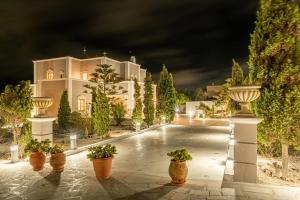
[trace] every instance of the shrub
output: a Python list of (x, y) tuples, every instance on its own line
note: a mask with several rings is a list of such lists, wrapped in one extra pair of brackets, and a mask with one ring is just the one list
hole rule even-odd
[(52, 147), (50, 147), (50, 153), (52, 154), (63, 153), (64, 151), (64, 149), (62, 145), (55, 145)]
[(32, 139), (25, 147), (25, 152), (29, 154), (30, 154), (34, 152), (42, 152), (49, 153), (50, 149), (50, 140), (47, 139), (43, 141), (39, 142), (38, 141), (37, 139)]
[(113, 157), (114, 154), (118, 154), (117, 153), (116, 147), (111, 145), (112, 144), (108, 144), (104, 146), (99, 146), (91, 147), (88, 149), (89, 153), (88, 155), (87, 153), (87, 157), (92, 160), (94, 159), (98, 159), (105, 158)]
[(58, 124), (60, 129), (64, 130), (68, 128), (70, 124), (70, 119), (71, 111), (68, 99), (68, 95), (67, 91), (64, 91), (61, 96), (59, 108), (58, 113)]
[(120, 102), (113, 104), (112, 105), (112, 112), (111, 114), (113, 118), (116, 123), (116, 125), (121, 125), (121, 123), (125, 120), (125, 116), (126, 110), (124, 104)]
[(173, 158), (170, 160), (174, 161), (183, 162), (188, 160), (192, 160), (192, 156), (190, 155), (186, 149), (179, 149), (181, 150), (177, 150), (167, 153), (168, 157), (169, 156)]

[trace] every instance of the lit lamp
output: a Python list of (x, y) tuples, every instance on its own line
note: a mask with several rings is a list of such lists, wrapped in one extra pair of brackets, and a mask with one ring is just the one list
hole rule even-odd
[(164, 116), (162, 116), (161, 121), (162, 119), (161, 123), (164, 124), (166, 123), (166, 117)]
[(18, 155), (18, 149), (19, 151), (18, 146), (17, 144), (14, 144), (10, 146), (11, 159), (11, 163), (12, 161), (13, 163), (18, 161), (19, 160)]
[(72, 150), (77, 149), (77, 135), (75, 134), (71, 134), (70, 137), (70, 149)]
[(139, 132), (141, 127), (141, 122), (136, 122), (135, 127), (136, 132)]

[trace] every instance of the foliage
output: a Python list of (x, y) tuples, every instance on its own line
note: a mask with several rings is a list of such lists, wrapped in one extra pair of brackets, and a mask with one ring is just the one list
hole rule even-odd
[(40, 142), (36, 139), (31, 139), (33, 140), (29, 140), (31, 141), (26, 145), (25, 150), (26, 153), (30, 154), (34, 152), (42, 152), (49, 153), (50, 149), (50, 140), (47, 139)]
[[(298, 146), (300, 141), (296, 142), (299, 137), (299, 133), (292, 127), (300, 121), (295, 117), (300, 115), (300, 90), (299, 86), (300, 80), (299, 52), (300, 44), (299, 38), (300, 36), (299, 25), (300, 21), (298, 5), (294, 1), (288, 0), (262, 0), (261, 7), (257, 14), (257, 20), (255, 29), (251, 37), (249, 64), (250, 81), (255, 81), (261, 83), (261, 96), (256, 103), (252, 103), (253, 109), (258, 116), (264, 119), (259, 126), (258, 138), (265, 138), (267, 142), (261, 141), (257, 144), (264, 144), (266, 149), (275, 143), (280, 142), (282, 146)], [(288, 170), (285, 164), (283, 172)], [(283, 161), (288, 160), (284, 156)]]
[(192, 160), (192, 157), (186, 149), (179, 149), (181, 150), (177, 150), (167, 153), (168, 156), (172, 157), (172, 161), (174, 161), (183, 162), (188, 160)]
[(66, 89), (62, 94), (60, 100), (59, 108), (58, 113), (58, 124), (60, 129), (64, 130), (68, 128), (69, 128), (70, 124), (71, 109), (69, 104), (68, 97), (68, 93)]
[(146, 75), (144, 82), (144, 102), (143, 100), (144, 107), (143, 111), (144, 115), (144, 120), (148, 126), (153, 125), (154, 118), (155, 112), (154, 102), (153, 97), (154, 99), (152, 84), (152, 77), (151, 73), (147, 72)]
[(204, 101), (206, 98), (206, 94), (203, 90), (202, 88), (196, 88), (193, 95), (193, 100), (196, 101)]
[(103, 137), (108, 135), (110, 123), (110, 109), (108, 99), (105, 95), (105, 94), (99, 91), (95, 91), (93, 94), (92, 111), (92, 119), (93, 129), (95, 133), (99, 136)]
[(87, 155), (88, 158), (92, 160), (95, 159), (99, 159), (113, 157), (114, 154), (118, 154), (117, 153), (116, 147), (111, 145), (112, 144), (108, 144), (104, 146), (99, 146), (91, 147), (88, 149), (89, 153)]
[(203, 110), (204, 114), (209, 117), (213, 117), (214, 113), (214, 105), (212, 108), (205, 104), (201, 102), (200, 103), (198, 107), (198, 109)]
[(118, 126), (121, 125), (121, 124), (125, 119), (126, 110), (124, 104), (122, 102), (118, 102), (111, 105), (111, 112), (112, 110), (111, 114), (114, 120)]
[(58, 144), (54, 145), (53, 147), (50, 147), (49, 152), (52, 154), (63, 153), (64, 151), (64, 149), (62, 145), (56, 145)]
[(30, 82), (28, 81), (21, 81), (20, 83), (15, 86), (9, 85), (6, 86), (4, 90), (0, 95), (0, 113), (2, 120), (4, 120), (6, 124), (10, 125), (12, 131), (14, 136), (13, 143), (19, 143), (20, 136), (21, 132), (22, 123), (24, 123), (28, 117), (30, 117), (33, 106), (32, 104)]
[(88, 115), (87, 113), (80, 113), (75, 111), (71, 113), (70, 120), (70, 125), (78, 131), (82, 133), (83, 133), (84, 137), (87, 138), (89, 133), (92, 132), (92, 123), (91, 119)]
[(167, 69), (165, 65), (163, 65), (163, 69), (160, 73), (160, 77), (159, 82), (157, 88), (157, 117), (161, 118), (162, 116), (166, 117), (166, 121), (169, 122), (173, 121), (175, 115), (176, 97), (176, 91), (173, 84), (173, 78), (172, 74), (168, 73)]
[(96, 69), (94, 73), (90, 74), (92, 78), (89, 81), (93, 83), (93, 85), (88, 85), (90, 84), (85, 85), (85, 87), (92, 90), (93, 91), (98, 90), (106, 96), (111, 95), (115, 95), (120, 93), (124, 93), (128, 92), (122, 88), (124, 87), (118, 86), (116, 84), (122, 81), (121, 79), (112, 67), (111, 65), (105, 64), (98, 64)]
[(240, 66), (238, 62), (236, 62), (233, 58), (232, 60), (233, 64), (232, 68), (231, 83), (232, 86), (238, 86), (242, 85), (244, 80), (243, 75), (243, 70)]
[(135, 89), (134, 95), (134, 99), (135, 103), (134, 108), (132, 114), (132, 120), (133, 124), (136, 124), (138, 122), (142, 123), (142, 103), (140, 91), (141, 88), (138, 83), (136, 77), (134, 80), (134, 91)]
[(179, 106), (185, 104), (188, 100), (189, 102), (189, 97), (183, 93), (178, 93), (177, 91), (176, 96), (176, 105)]
[(20, 157), (24, 157), (25, 149), (26, 144), (29, 143), (32, 138), (32, 128), (31, 121), (30, 123), (27, 119), (23, 124), (23, 126), (21, 130), (21, 132), (19, 144), (19, 153)]

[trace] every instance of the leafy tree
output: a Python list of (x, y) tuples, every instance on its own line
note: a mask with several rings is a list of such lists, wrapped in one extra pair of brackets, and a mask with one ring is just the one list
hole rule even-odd
[(210, 107), (207, 105), (201, 102), (200, 103), (198, 107), (198, 109), (202, 110), (206, 116), (211, 117), (215, 116), (214, 115), (214, 106)]
[(141, 87), (140, 87), (136, 78), (134, 80), (134, 90), (135, 90), (134, 94), (134, 98), (135, 104), (132, 115), (132, 121), (134, 124), (138, 122), (142, 122), (142, 103), (140, 91)]
[(88, 114), (89, 113), (83, 112), (85, 113), (73, 112), (72, 111), (70, 118), (70, 126), (74, 128), (77, 131), (81, 132), (85, 138), (88, 138), (89, 133), (92, 132), (92, 124), (91, 119)]
[(240, 66), (238, 62), (236, 62), (233, 58), (232, 60), (233, 64), (232, 68), (231, 83), (232, 86), (237, 86), (242, 85), (244, 80), (243, 75), (243, 70)]
[(108, 99), (105, 94), (100, 91), (96, 91), (98, 90), (94, 91), (93, 96), (94, 99), (92, 103), (92, 119), (93, 129), (95, 133), (103, 138), (104, 136), (108, 136), (109, 129), (110, 123), (110, 112), (109, 103)]
[(96, 69), (94, 73), (90, 74), (92, 78), (89, 81), (93, 83), (92, 85), (87, 84), (85, 87), (92, 90), (98, 90), (102, 93), (106, 95), (107, 97), (110, 95), (116, 95), (120, 93), (124, 93), (128, 92), (122, 88), (124, 87), (120, 86), (117, 86), (118, 83), (122, 81), (118, 74), (114, 70), (111, 65), (105, 64), (98, 64)]
[(202, 88), (196, 88), (194, 92), (193, 97), (194, 101), (204, 101), (206, 97), (205, 98), (205, 93)]
[(144, 102), (143, 100), (144, 107), (143, 111), (145, 119), (144, 120), (148, 126), (153, 125), (154, 118), (155, 112), (155, 110), (153, 98), (154, 98), (152, 84), (152, 78), (151, 73), (147, 72), (144, 82)]
[(62, 94), (61, 96), (59, 108), (58, 113), (58, 125), (60, 129), (64, 130), (68, 128), (70, 124), (71, 109), (69, 104), (68, 97), (68, 93), (66, 89)]
[(189, 102), (189, 97), (183, 93), (178, 93), (177, 91), (176, 96), (176, 105), (179, 106), (185, 104), (188, 100)]
[(258, 128), (258, 139), (264, 138), (264, 140), (259, 140), (257, 144), (267, 147), (275, 143), (280, 143), (282, 148), (282, 163), (283, 167), (282, 172), (284, 177), (288, 175), (288, 150), (290, 146), (299, 146), (299, 132), (295, 128), (299, 121), (297, 117), (300, 113), (300, 93), (299, 84), (300, 80), (299, 53), (300, 44), (299, 39), (300, 35), (299, 28), (299, 9), (297, 4), (291, 0), (262, 0), (260, 9), (257, 14), (257, 20), (255, 29), (251, 37), (249, 64), (250, 80), (261, 83), (261, 96), (256, 103), (253, 104), (253, 108), (258, 116), (264, 119)]
[(30, 117), (33, 106), (31, 96), (32, 91), (30, 87), (30, 81), (22, 81), (15, 86), (7, 85), (4, 90), (0, 95), (0, 114), (2, 118), (6, 124), (10, 125), (11, 129), (13, 133), (13, 143), (19, 143), (22, 125), (26, 121), (28, 117)]
[(117, 126), (121, 125), (122, 122), (125, 121), (125, 117), (126, 111), (124, 104), (122, 102), (118, 102), (111, 105), (111, 107), (112, 113), (111, 114), (113, 118), (116, 123)]
[(176, 91), (174, 87), (172, 74), (168, 73), (167, 69), (165, 65), (163, 65), (163, 69), (160, 73), (160, 77), (159, 82), (157, 88), (157, 115), (160, 119), (163, 115), (164, 116), (166, 117), (166, 121), (169, 122), (173, 121), (175, 115), (176, 97)]

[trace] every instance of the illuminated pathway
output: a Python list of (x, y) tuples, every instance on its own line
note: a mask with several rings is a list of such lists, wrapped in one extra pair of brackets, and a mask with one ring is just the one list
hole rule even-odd
[[(0, 200), (29, 199), (27, 200), (66, 199), (74, 200), (89, 199), (93, 200), (100, 199), (139, 199), (143, 200), (154, 199), (165, 199), (180, 200), (187, 199), (191, 200), (196, 199), (238, 199), (233, 196), (240, 195), (239, 197), (251, 197), (252, 195), (259, 194), (260, 188), (251, 193), (243, 190), (240, 186), (230, 186), (235, 188), (220, 188), (223, 176), (227, 151), (228, 129), (225, 127), (206, 127), (174, 125), (170, 125), (163, 128), (137, 135), (115, 143), (118, 153), (113, 162), (113, 177), (109, 180), (98, 182), (95, 178), (91, 163), (86, 157), (87, 151), (68, 157), (65, 172), (60, 175), (56, 174), (50, 174), (50, 168), (47, 162), (46, 168), (40, 172), (33, 172), (28, 162), (22, 162), (14, 164), (0, 164)], [(167, 185), (170, 180), (168, 173), (169, 158), (166, 156), (166, 152), (183, 147), (187, 148), (193, 156), (193, 160), (188, 162), (189, 171), (188, 184), (179, 188)], [(270, 190), (264, 189), (262, 194), (267, 195), (273, 195), (271, 188), (271, 193), (264, 194)]]

